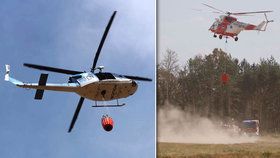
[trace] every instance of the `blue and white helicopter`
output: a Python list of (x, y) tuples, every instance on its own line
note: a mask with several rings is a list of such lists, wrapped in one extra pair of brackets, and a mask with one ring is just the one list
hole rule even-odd
[[(19, 87), (26, 88), (36, 89), (35, 97), (34, 99), (40, 100), (43, 98), (44, 90), (60, 91), (65, 92), (74, 92), (81, 96), (76, 109), (69, 128), (68, 131), (70, 133), (74, 126), (85, 98), (91, 100), (95, 101), (95, 105), (92, 107), (118, 107), (126, 104), (119, 104), (118, 99), (127, 97), (134, 94), (136, 91), (138, 86), (135, 80), (142, 81), (152, 81), (152, 79), (143, 77), (136, 76), (122, 75), (117, 74), (108, 72), (102, 72), (105, 66), (96, 66), (102, 48), (105, 40), (110, 28), (116, 14), (116, 11), (114, 11), (105, 30), (98, 48), (93, 62), (92, 67), (90, 72), (77, 71), (58, 68), (46, 66), (24, 63), (23, 65), (27, 67), (41, 70), (48, 71), (65, 74), (72, 75), (69, 79), (68, 83), (57, 84), (53, 83), (47, 83), (48, 74), (41, 73), (39, 83), (30, 83), (22, 82), (11, 77), (10, 76), (10, 65), (5, 65), (6, 69), (5, 80), (10, 82), (14, 84)], [(98, 105), (96, 101), (109, 101), (112, 100), (116, 100), (118, 104), (112, 105)], [(94, 70), (99, 70), (99, 72), (95, 73)]]

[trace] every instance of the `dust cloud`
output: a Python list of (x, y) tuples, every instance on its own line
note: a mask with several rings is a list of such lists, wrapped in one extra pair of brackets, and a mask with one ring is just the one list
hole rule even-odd
[(192, 115), (171, 105), (166, 105), (162, 108), (158, 110), (158, 141), (161, 142), (187, 143), (208, 144), (223, 144), (246, 143), (254, 143), (259, 139), (256, 137), (251, 137), (243, 135), (239, 135), (234, 129), (225, 129), (219, 124), (217, 120), (213, 120), (195, 115)]

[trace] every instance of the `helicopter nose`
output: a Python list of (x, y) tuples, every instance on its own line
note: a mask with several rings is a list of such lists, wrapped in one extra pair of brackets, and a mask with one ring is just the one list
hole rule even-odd
[(136, 87), (137, 85), (137, 84), (133, 79), (132, 83), (132, 87)]
[(137, 83), (133, 80), (132, 80), (130, 89), (129, 90), (129, 94), (132, 95), (135, 93), (138, 87)]

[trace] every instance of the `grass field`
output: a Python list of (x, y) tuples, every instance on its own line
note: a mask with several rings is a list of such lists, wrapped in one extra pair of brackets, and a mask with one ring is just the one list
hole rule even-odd
[(193, 144), (173, 143), (169, 143), (159, 142), (157, 149), (157, 157), (160, 158), (280, 158), (280, 137), (261, 137), (258, 142), (252, 143), (230, 144)]

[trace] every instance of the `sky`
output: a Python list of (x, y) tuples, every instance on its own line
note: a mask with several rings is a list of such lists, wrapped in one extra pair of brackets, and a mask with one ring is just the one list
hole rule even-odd
[[(148, 0), (123, 0), (115, 1), (105, 0), (101, 1), (95, 0), (58, 0), (54, 1), (42, 0), (2, 0), (0, 7), (0, 65), (3, 78), (0, 82), (0, 95), (1, 99), (0, 110), (0, 157), (19, 158), (17, 157), (30, 158), (46, 157), (61, 158), (65, 157), (70, 158), (115, 157), (130, 158), (154, 157), (155, 153), (155, 20), (155, 2)], [(118, 11), (104, 45), (97, 65), (105, 65), (105, 71), (130, 75), (135, 75), (152, 78), (154, 82), (139, 82), (138, 91), (132, 96), (119, 100), (127, 105), (120, 108), (91, 108), (94, 102), (86, 99), (72, 133), (66, 133), (79, 100), (79, 95), (72, 93), (64, 93), (45, 91), (43, 101), (33, 100), (35, 91), (23, 89), (4, 81), (4, 64), (11, 64), (11, 76), (24, 82), (38, 82), (40, 71), (21, 66), (25, 62), (81, 71), (89, 71), (97, 48), (105, 28), (114, 10)], [(115, 125), (112, 132), (105, 132), (101, 125), (101, 118), (103, 114), (109, 114), (114, 120)], [(61, 74), (49, 73), (48, 83), (62, 83), (67, 82), (69, 76)]]
[[(280, 7), (279, 9), (280, 2), (276, 0), (257, 1), (253, 0), (245, 0), (247, 1), (239, 0), (232, 1), (216, 0), (201, 0), (197, 1), (185, 0), (160, 0), (157, 4), (157, 23), (158, 61), (161, 61), (167, 49), (171, 49), (177, 53), (179, 58), (179, 64), (184, 65), (189, 58), (192, 58), (197, 55), (203, 55), (210, 54), (214, 48), (220, 48), (230, 54), (235, 58), (237, 58), (241, 60), (245, 58), (249, 63), (258, 63), (261, 58), (268, 58), (272, 55), (280, 63), (280, 49), (279, 42), (280, 28), (279, 24), (280, 18)], [(238, 35), (239, 39), (236, 43), (232, 38), (228, 39), (228, 43), (225, 43), (225, 39), (221, 40), (217, 38), (213, 38), (213, 34), (208, 30), (219, 14), (210, 13), (211, 9), (201, 4), (205, 3), (213, 6), (221, 10), (235, 12), (266, 10), (273, 10), (273, 12), (268, 14), (268, 18), (274, 20), (274, 23), (269, 23), (266, 32), (248, 31), (243, 31)], [(265, 19), (263, 14), (257, 14), (253, 16), (241, 16), (237, 17), (239, 21), (254, 24), (258, 24)], [(202, 10), (201, 12), (196, 10)]]

